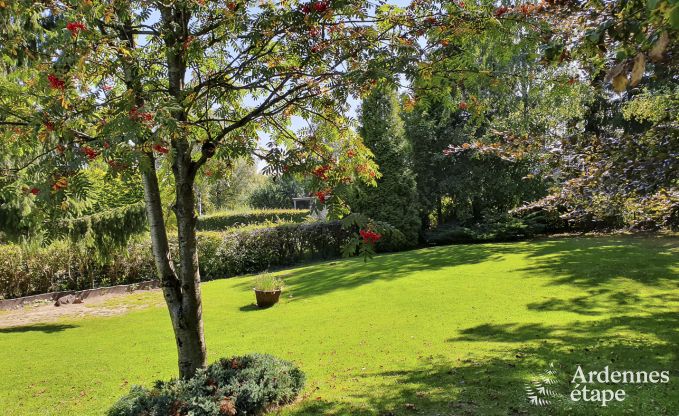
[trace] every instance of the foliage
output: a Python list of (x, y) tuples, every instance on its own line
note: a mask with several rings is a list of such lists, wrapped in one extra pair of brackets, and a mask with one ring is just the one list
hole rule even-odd
[(221, 231), (235, 226), (244, 225), (253, 225), (262, 223), (291, 222), (302, 222), (306, 220), (309, 215), (309, 211), (305, 210), (285, 209), (263, 209), (261, 210), (245, 210), (218, 212), (203, 216), (199, 218), (197, 229), (207, 231)]
[[(675, 193), (679, 168), (677, 161), (678, 130), (676, 117), (677, 93), (674, 85), (676, 42), (678, 8), (673, 2), (636, 0), (601, 2), (553, 2), (548, 5), (503, 6), (495, 11), (499, 20), (525, 15), (510, 32), (520, 35), (503, 39), (502, 32), (485, 31), (477, 38), (480, 46), (490, 39), (494, 56), (474, 61), (473, 66), (489, 76), (466, 77), (455, 73), (465, 63), (457, 54), (450, 58), (441, 52), (444, 48), (433, 48), (430, 57), (436, 75), (447, 70), (454, 73), (448, 77), (432, 77), (426, 84), (458, 85), (452, 92), (471, 86), (501, 93), (490, 103), (486, 100), (487, 94), (479, 93), (460, 101), (460, 109), (469, 111), (471, 120), (479, 120), (479, 126), (489, 120), (492, 124), (482, 138), (473, 136), (451, 141), (451, 149), (445, 153), (452, 157), (500, 158), (516, 166), (526, 164), (531, 170), (522, 179), (547, 178), (550, 196), (537, 204), (544, 206), (551, 203), (571, 225), (579, 228), (632, 226), (626, 211), (630, 205), (642, 205), (658, 192)], [(500, 118), (486, 116), (501, 109), (503, 102), (517, 101), (515, 114)], [(506, 74), (508, 79), (499, 82), (497, 74)], [(460, 47), (460, 40), (449, 44)], [(521, 202), (532, 201), (538, 194)], [(475, 172), (474, 179), (484, 177)], [(463, 48), (467, 53), (475, 49)]]
[[(159, 2), (90, 0), (49, 3), (19, 0), (0, 6), (0, 152), (2, 203), (20, 207), (44, 207), (80, 216), (76, 206), (87, 202), (89, 187), (81, 171), (99, 159), (120, 174), (141, 173), (155, 263), (177, 339), (180, 376), (188, 378), (207, 362), (200, 305), (200, 274), (196, 245), (196, 181), (210, 160), (221, 160), (227, 165), (239, 159), (257, 156), (269, 163), (269, 173), (301, 173), (332, 162), (338, 175), (323, 188), (333, 188), (333, 212), (343, 213), (342, 190), (347, 181), (372, 181), (366, 169), (375, 170), (370, 156), (344, 116), (349, 93), (368, 88), (372, 79), (392, 61), (387, 42), (401, 30), (390, 22), (390, 9), (372, 7), (366, 0), (316, 2), (314, 7), (294, 2), (212, 0)], [(177, 221), (179, 268), (173, 267), (163, 213), (169, 205)], [(293, 131), (291, 122), (295, 115), (315, 125), (322, 122), (336, 134), (319, 136), (313, 130)], [(171, 174), (172, 205), (159, 184), (159, 168)], [(340, 158), (337, 153), (350, 148), (358, 154), (356, 159)], [(266, 148), (260, 145), (260, 136), (270, 137)]]
[(57, 223), (57, 227), (53, 233), (57, 237), (67, 237), (73, 244), (77, 244), (90, 251), (101, 261), (105, 261), (118, 252), (124, 251), (132, 238), (148, 230), (146, 211), (143, 202), (132, 205), (109, 209), (94, 214), (83, 216), (73, 220), (62, 220)]
[(24, 246), (8, 244), (4, 245), (0, 244), (0, 298), (11, 298), (62, 290), (78, 290), (122, 284), (134, 283), (155, 278), (155, 273), (148, 240), (129, 241), (124, 250), (114, 251), (106, 261), (99, 260), (93, 250), (62, 240), (43, 247), (32, 245)]
[(292, 198), (306, 196), (310, 193), (309, 185), (289, 175), (281, 177), (268, 177), (264, 184), (253, 191), (248, 201), (250, 206), (261, 209), (288, 208), (293, 208), (293, 203)]
[(487, 220), (482, 223), (467, 226), (463, 226), (451, 224), (442, 225), (426, 233), (425, 236), (427, 243), (439, 245), (469, 243), (509, 241), (514, 241), (526, 239), (535, 235), (539, 228), (535, 229), (530, 225), (518, 219), (510, 217), (502, 217), (491, 220)]
[(350, 231), (343, 229), (339, 222), (314, 222), (316, 223), (287, 224), (269, 228), (223, 233), (202, 233), (199, 237), (199, 250), (204, 279), (212, 279), (228, 277), (242, 274), (262, 272), (274, 267), (288, 266), (307, 261), (337, 258), (342, 255), (342, 248), (351, 239)]
[[(328, 222), (292, 223), (272, 226), (265, 228), (234, 228), (225, 232), (205, 231), (198, 234), (198, 252), (203, 280), (219, 279), (317, 260), (326, 260), (354, 254), (369, 255), (374, 253), (371, 244), (363, 244), (353, 233), (353, 227), (334, 221)], [(46, 247), (25, 247), (14, 245), (0, 245), (0, 297), (16, 297), (61, 290), (76, 290), (111, 285), (133, 283), (155, 278), (151, 242), (147, 239), (130, 241), (125, 250), (115, 251), (109, 258), (102, 260), (96, 257), (91, 249), (64, 241), (58, 241)], [(365, 218), (362, 227), (374, 227), (384, 234), (384, 240), (403, 238), (386, 224), (375, 223), (368, 224)], [(179, 247), (175, 238), (170, 241), (171, 255), (176, 253)], [(347, 254), (348, 246), (352, 251)], [(353, 215), (346, 219), (354, 219)]]
[(394, 87), (384, 82), (374, 88), (362, 103), (360, 114), (361, 126), (359, 132), (364, 142), (373, 153), (380, 170), (381, 176), (377, 178), (377, 187), (357, 186), (350, 204), (354, 210), (374, 219), (391, 225), (400, 231), (404, 237), (396, 246), (383, 241), (378, 243), (378, 247), (384, 250), (397, 250), (406, 247), (412, 247), (417, 244), (420, 225), (415, 177), (411, 167), (411, 152), (405, 137), (403, 123), (399, 114), (400, 110), (397, 94)]
[(276, 277), (269, 273), (259, 274), (255, 279), (255, 284), (254, 286), (255, 290), (264, 291), (271, 291), (280, 290), (284, 287), (284, 283), (280, 277)]
[(247, 206), (252, 193), (266, 181), (265, 176), (258, 173), (253, 161), (245, 159), (238, 159), (232, 163), (225, 161), (212, 159), (204, 167), (205, 174), (197, 178), (195, 185), (199, 215), (220, 210), (231, 210)]
[(128, 395), (120, 399), (108, 412), (108, 416), (136, 416), (141, 414), (215, 416), (235, 416), (256, 415), (273, 406), (283, 405), (292, 402), (300, 393), (304, 384), (304, 373), (291, 363), (266, 354), (253, 354), (228, 359), (224, 358), (197, 372), (195, 376), (188, 380), (174, 380), (167, 382), (157, 381), (153, 389), (149, 390), (139, 386), (133, 387)]

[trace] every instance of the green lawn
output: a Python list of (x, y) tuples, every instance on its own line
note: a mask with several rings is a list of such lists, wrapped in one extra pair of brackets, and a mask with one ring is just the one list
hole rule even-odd
[[(295, 362), (307, 373), (308, 383), (303, 401), (282, 411), (283, 415), (344, 414), (408, 415), (609, 414), (677, 415), (679, 408), (679, 237), (603, 237), (547, 240), (507, 244), (455, 245), (380, 256), (365, 264), (358, 258), (281, 271), (289, 288), (280, 304), (266, 311), (253, 308), (252, 276), (211, 282), (203, 284), (205, 327), (211, 362), (221, 356), (265, 351)], [(175, 348), (167, 313), (162, 307), (153, 307), (119, 316), (85, 319), (0, 330), (0, 415), (98, 415), (134, 384), (146, 384), (175, 375)], [(524, 385), (547, 369), (550, 362), (557, 371), (559, 381), (553, 389), (567, 393), (576, 364), (594, 370), (671, 370), (670, 384), (611, 386), (626, 389), (627, 400), (603, 408), (591, 403), (580, 405), (558, 398), (543, 408), (529, 405)]]

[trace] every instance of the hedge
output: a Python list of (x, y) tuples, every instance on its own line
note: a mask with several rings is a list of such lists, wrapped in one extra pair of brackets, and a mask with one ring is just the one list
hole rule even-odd
[[(117, 253), (105, 264), (101, 264), (85, 249), (63, 242), (58, 242), (44, 248), (29, 249), (14, 245), (0, 245), (0, 298), (10, 298), (61, 290), (79, 290), (112, 285), (133, 283), (156, 278), (156, 273), (149, 239), (131, 242), (126, 249)], [(337, 258), (341, 256), (341, 248), (349, 239), (349, 231), (343, 229), (339, 222), (317, 222), (313, 223), (289, 224), (262, 229), (221, 232), (199, 232), (198, 247), (202, 279), (207, 280), (230, 277), (247, 273), (257, 273), (271, 268), (294, 265), (305, 261)], [(171, 242), (172, 249), (176, 252), (176, 242)]]
[(248, 225), (272, 222), (290, 222), (299, 223), (305, 221), (309, 215), (309, 210), (283, 209), (271, 209), (267, 210), (235, 211), (234, 212), (224, 211), (200, 217), (198, 223), (198, 229), (204, 231), (223, 231), (231, 227), (238, 225)]

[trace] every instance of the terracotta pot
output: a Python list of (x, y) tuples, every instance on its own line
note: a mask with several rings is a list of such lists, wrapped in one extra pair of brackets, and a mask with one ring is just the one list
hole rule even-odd
[(281, 293), (280, 289), (272, 291), (265, 291), (254, 289), (256, 296), (257, 304), (259, 308), (264, 308), (272, 306), (278, 302)]

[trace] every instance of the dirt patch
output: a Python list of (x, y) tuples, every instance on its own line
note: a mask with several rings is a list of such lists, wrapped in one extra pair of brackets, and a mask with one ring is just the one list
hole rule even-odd
[(54, 306), (54, 302), (50, 301), (37, 302), (18, 309), (2, 311), (0, 315), (0, 328), (8, 328), (43, 323), (54, 322), (65, 318), (74, 319), (89, 317), (121, 315), (136, 310), (162, 306), (164, 301), (160, 289), (153, 289), (124, 294), (110, 294), (86, 299), (83, 303), (63, 305), (58, 307)]

